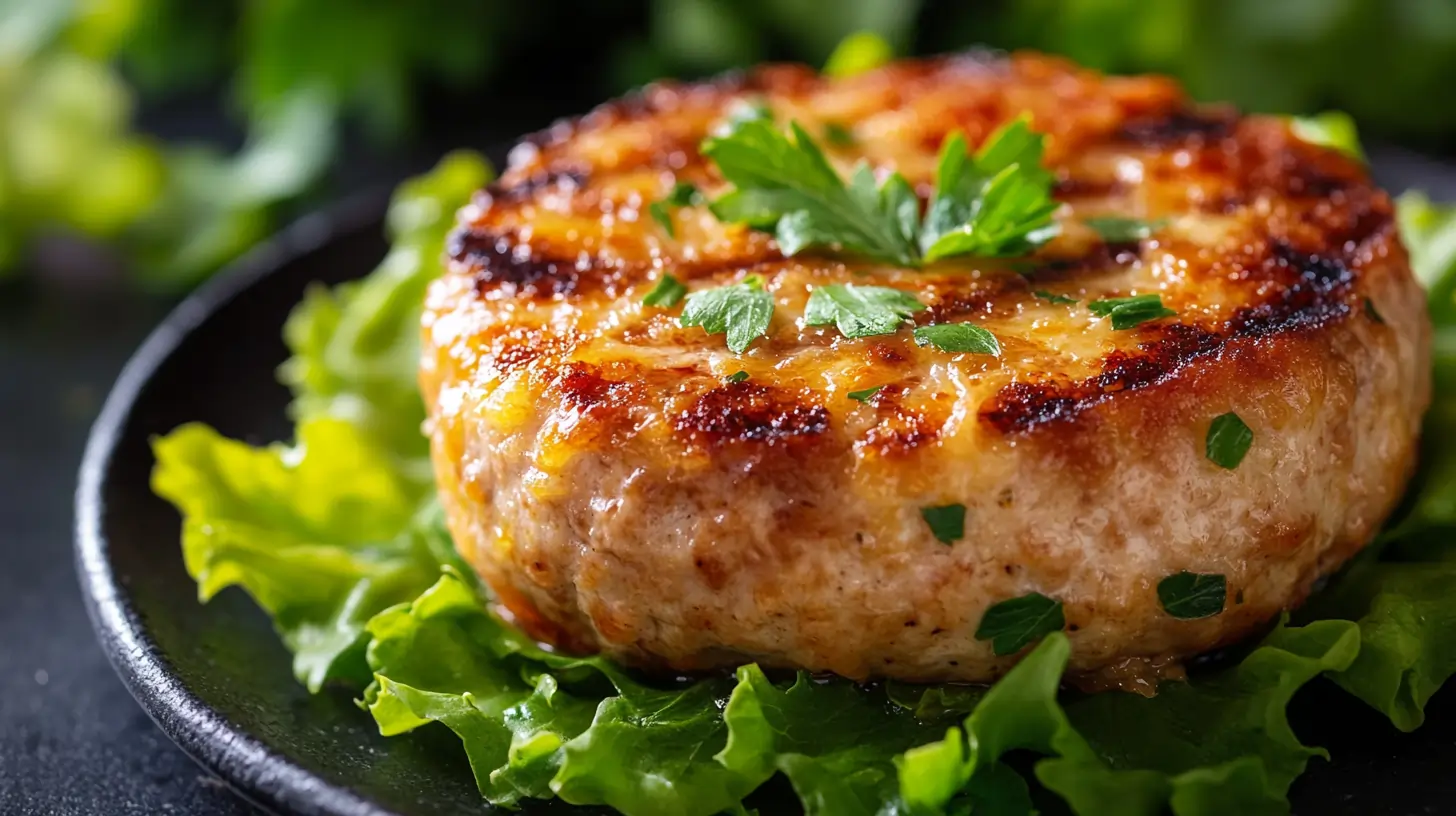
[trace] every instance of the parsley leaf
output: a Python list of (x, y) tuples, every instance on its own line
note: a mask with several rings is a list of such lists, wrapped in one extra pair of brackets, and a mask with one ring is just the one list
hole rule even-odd
[(724, 379), (729, 384), (735, 384), (743, 382), (749, 378), (749, 374), (745, 370), (740, 370)]
[(1166, 219), (1159, 219), (1154, 221), (1114, 216), (1086, 218), (1083, 223), (1088, 227), (1096, 231), (1105, 243), (1113, 244), (1120, 243), (1133, 243), (1149, 237), (1152, 233), (1166, 224)]
[(815, 288), (811, 293), (806, 307), (805, 324), (811, 326), (835, 324), (844, 337), (855, 338), (894, 333), (915, 312), (923, 310), (927, 307), (911, 294), (902, 290), (888, 287), (832, 284)]
[(773, 298), (762, 286), (762, 280), (756, 276), (750, 276), (739, 283), (696, 292), (688, 296), (679, 323), (685, 327), (700, 327), (710, 334), (726, 334), (727, 347), (736, 353), (744, 352), (753, 340), (766, 334), (773, 313)]
[(695, 185), (685, 182), (678, 182), (664, 199), (651, 203), (648, 208), (649, 215), (660, 224), (670, 237), (676, 237), (674, 224), (669, 208), (677, 208), (701, 203), (702, 197)]
[(964, 537), (966, 509), (964, 504), (922, 507), (920, 512), (936, 539), (942, 543), (949, 545)]
[(1148, 294), (1131, 297), (1103, 299), (1089, 302), (1088, 309), (1100, 317), (1111, 317), (1113, 330), (1130, 329), (1150, 321), (1178, 314), (1177, 312), (1164, 306), (1159, 294)]
[(921, 225), (920, 203), (906, 180), (896, 172), (880, 183), (869, 166), (861, 161), (846, 184), (802, 126), (792, 122), (787, 136), (767, 120), (740, 121), (724, 134), (707, 139), (701, 148), (735, 189), (713, 202), (712, 211), (722, 220), (773, 230), (783, 253), (791, 256), (811, 248), (828, 248), (912, 267), (956, 255), (1009, 257), (1027, 254), (1057, 234), (1059, 226), (1052, 217), (1059, 205), (1051, 196), (1052, 175), (1041, 166), (1044, 137), (1030, 130), (1024, 118), (1000, 128), (973, 157), (962, 134), (947, 138), (941, 152), (935, 195)]
[(1059, 631), (1064, 627), (1065, 622), (1062, 603), (1039, 593), (1034, 592), (1026, 595), (996, 603), (987, 609), (974, 635), (977, 640), (991, 640), (993, 653), (998, 656), (1014, 654), (1044, 635)]
[(643, 298), (642, 303), (647, 306), (669, 308), (677, 305), (687, 293), (687, 287), (670, 274), (664, 274), (650, 292)]
[(1060, 295), (1044, 290), (1034, 290), (1033, 295), (1052, 304), (1064, 305), (1078, 303), (1077, 299)]
[(1060, 205), (1050, 196), (1053, 177), (1041, 165), (1044, 137), (1030, 130), (1025, 116), (999, 128), (973, 157), (968, 153), (965, 139), (959, 132), (944, 140), (938, 162), (936, 187), (918, 242), (927, 263), (955, 255), (973, 255), (979, 257), (1012, 257), (1027, 254), (1059, 233), (1059, 226), (1051, 217)]
[(851, 399), (862, 403), (866, 403), (877, 393), (886, 386), (882, 385), (860, 390), (848, 392), (847, 396)]
[(1164, 578), (1158, 585), (1157, 594), (1166, 613), (1175, 618), (1188, 620), (1210, 617), (1221, 613), (1226, 603), (1227, 583), (1223, 574), (1199, 574), (1183, 571)]
[(973, 324), (967, 323), (946, 323), (929, 325), (916, 328), (913, 333), (915, 342), (920, 346), (931, 345), (943, 351), (972, 353), (999, 356), (1000, 352), (999, 342), (991, 332)]
[(1206, 439), (1206, 455), (1208, 459), (1223, 468), (1232, 470), (1240, 464), (1251, 446), (1253, 439), (1253, 432), (1234, 412), (1229, 412), (1215, 418), (1209, 428)]
[(764, 120), (741, 121), (727, 134), (705, 140), (701, 152), (715, 161), (721, 174), (737, 188), (713, 202), (712, 210), (722, 220), (774, 228), (782, 252), (791, 256), (813, 247), (832, 247), (909, 266), (917, 265), (914, 243), (920, 204), (905, 179), (895, 173), (878, 186), (870, 166), (860, 163), (847, 186), (806, 131), (795, 122), (790, 125), (792, 139)]

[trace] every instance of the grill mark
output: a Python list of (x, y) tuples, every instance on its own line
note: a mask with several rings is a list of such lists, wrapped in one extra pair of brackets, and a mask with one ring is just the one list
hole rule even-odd
[(1073, 177), (1057, 179), (1053, 184), (1052, 195), (1059, 200), (1074, 200), (1080, 198), (1107, 198), (1127, 192), (1127, 184), (1115, 179), (1097, 180)]
[(830, 427), (829, 411), (806, 394), (748, 382), (723, 384), (701, 394), (688, 409), (674, 419), (674, 429), (690, 443), (700, 447), (716, 447), (741, 442), (754, 442), (771, 446), (808, 442), (824, 434)]
[(1176, 323), (1149, 325), (1137, 329), (1147, 340), (1139, 344), (1137, 352), (1115, 351), (1103, 357), (1100, 374), (1081, 381), (1020, 382), (1008, 384), (981, 408), (979, 417), (1004, 433), (1019, 433), (1053, 421), (1069, 419), (1119, 393), (1151, 387), (1171, 379), (1192, 362), (1219, 353), (1231, 341), (1243, 338), (1262, 338), (1321, 327), (1353, 312), (1347, 300), (1356, 277), (1346, 259), (1298, 250), (1283, 240), (1270, 240), (1263, 268), (1267, 279), (1293, 279), (1262, 303), (1237, 310), (1222, 332), (1212, 332), (1193, 325)]
[(522, 203), (533, 198), (540, 192), (546, 189), (563, 187), (578, 189), (584, 187), (589, 179), (589, 173), (583, 169), (571, 167), (555, 167), (541, 170), (507, 184), (502, 180), (491, 183), (485, 188), (483, 200), (476, 202), (483, 207), (489, 207), (492, 203), (509, 204)]
[(556, 380), (556, 387), (560, 393), (564, 403), (580, 411), (585, 412), (600, 408), (623, 407), (637, 400), (639, 386), (636, 382), (610, 380), (604, 377), (599, 367), (581, 363), (570, 363), (564, 366), (561, 376)]
[(1165, 147), (1198, 141), (1216, 141), (1232, 135), (1237, 119), (1236, 111), (1226, 108), (1207, 109), (1182, 109), (1159, 115), (1138, 118), (1124, 123), (1117, 131), (1116, 138), (1134, 144), (1147, 147)]
[(594, 256), (590, 258), (588, 270), (580, 269), (577, 260), (543, 256), (528, 244), (522, 242), (512, 233), (494, 233), (484, 229), (458, 228), (449, 235), (446, 248), (448, 259), (473, 269), (477, 294), (484, 296), (494, 290), (508, 289), (510, 294), (531, 297), (556, 296), (580, 293), (585, 278), (583, 271), (601, 271)]

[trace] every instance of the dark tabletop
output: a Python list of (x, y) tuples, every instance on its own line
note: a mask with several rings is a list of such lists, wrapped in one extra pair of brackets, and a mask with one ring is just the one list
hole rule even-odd
[[(90, 271), (21, 282), (0, 282), (0, 814), (245, 814), (255, 812), (169, 742), (133, 701), (98, 648), (80, 598), (71, 555), (72, 491), (86, 431), (121, 365), (170, 304), (128, 291), (113, 278)], [(1381, 152), (1376, 159), (1383, 181), (1393, 188), (1424, 185), (1438, 198), (1456, 199), (1451, 173), (1406, 154)], [(62, 257), (53, 267), (91, 270), (97, 266), (90, 257)]]

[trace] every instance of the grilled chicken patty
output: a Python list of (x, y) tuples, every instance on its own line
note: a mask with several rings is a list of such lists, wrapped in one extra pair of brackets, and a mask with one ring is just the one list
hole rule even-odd
[[(802, 67), (773, 66), (709, 84), (662, 84), (526, 139), (513, 152), (506, 173), (462, 211), (425, 311), (422, 379), (435, 467), (455, 540), (516, 622), (536, 637), (573, 651), (598, 651), (640, 667), (689, 672), (745, 663), (921, 681), (991, 681), (1015, 661), (975, 635), (991, 605), (1034, 592), (1062, 602), (1075, 672), (1111, 678), (1137, 674), (1254, 634), (1364, 546), (1393, 508), (1414, 465), (1419, 422), (1429, 396), (1429, 323), (1385, 194), (1356, 159), (1299, 140), (1284, 120), (1192, 104), (1174, 82), (1158, 77), (1105, 77), (1041, 55), (969, 55), (894, 64), (850, 79), (828, 79)], [(781, 125), (795, 120), (816, 136), (836, 124), (853, 138), (820, 141), (842, 173), (862, 158), (881, 172), (897, 170), (928, 197), (938, 147), (957, 130), (974, 146), (1023, 113), (1046, 138), (1062, 235), (1019, 262), (954, 259), (915, 270), (821, 252), (786, 259), (769, 234), (717, 220), (705, 205), (671, 210), (671, 233), (647, 214), (679, 181), (697, 184), (710, 199), (727, 188), (699, 143), (743, 103), (766, 104)], [(904, 288), (928, 305), (914, 323), (975, 322), (1000, 339), (999, 357), (916, 346), (910, 331), (853, 340), (802, 320), (811, 289), (846, 282)], [(760, 275), (776, 306), (769, 332), (741, 353), (642, 298), (665, 273), (698, 291)], [(1182, 571), (1226, 576), (1223, 611), (1195, 621), (1170, 616), (1158, 595), (1160, 581)], [(1177, 315), (1118, 330), (1086, 306), (1094, 299), (1156, 293)], [(1234, 470), (1210, 462), (1204, 446), (1212, 419), (1233, 411), (1250, 427), (1254, 442)], [(1086, 222), (1110, 215), (1153, 221), (1148, 238), (1108, 242)], [(950, 544), (938, 540), (922, 509), (964, 504), (964, 535)], [(862, 403), (848, 393), (883, 385)]]

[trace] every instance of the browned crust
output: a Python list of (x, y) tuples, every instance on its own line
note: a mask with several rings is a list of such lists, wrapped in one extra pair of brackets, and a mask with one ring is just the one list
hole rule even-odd
[[(893, 64), (873, 83), (888, 106), (911, 97), (917, 84), (953, 82), (961, 72), (990, 74), (1043, 91), (1074, 80), (1106, 96), (1119, 115), (1053, 131), (1052, 167), (1059, 175), (1056, 192), (1066, 200), (1117, 194), (1125, 186), (1114, 180), (1079, 176), (1064, 160), (1100, 145), (1130, 145), (1152, 151), (1151, 174), (1169, 176), (1191, 172), (1210, 179), (1212, 191), (1189, 207), (1221, 214), (1246, 214), (1255, 202), (1276, 202), (1265, 222), (1249, 222), (1247, 240), (1238, 256), (1217, 257), (1189, 275), (1223, 276), (1236, 268), (1241, 305), (1235, 314), (1214, 322), (1185, 319), (1152, 323), (1135, 330), (1136, 345), (1106, 353), (1094, 375), (1075, 379), (1054, 376), (1008, 383), (979, 409), (981, 421), (1005, 434), (1023, 433), (1048, 422), (1069, 420), (1118, 395), (1158, 385), (1205, 360), (1215, 360), (1233, 340), (1310, 331), (1361, 315), (1362, 273), (1370, 260), (1400, 255), (1390, 198), (1372, 186), (1363, 167), (1344, 156), (1306, 144), (1273, 120), (1240, 117), (1231, 107), (1197, 107), (1166, 79), (1104, 80), (1053, 58), (977, 53)], [(525, 138), (503, 177), (476, 197), (476, 214), (451, 236), (447, 254), (453, 267), (473, 276), (479, 297), (542, 300), (620, 295), (658, 274), (663, 259), (630, 251), (607, 255), (537, 234), (521, 237), (533, 204), (548, 194), (568, 198), (572, 212), (593, 214), (626, 205), (603, 196), (594, 183), (625, 170), (660, 169), (674, 177), (712, 184), (718, 176), (696, 151), (707, 122), (744, 97), (801, 98), (825, 91), (826, 81), (805, 67), (774, 65), (697, 84), (660, 83)], [(922, 282), (929, 309), (916, 317), (919, 324), (1015, 311), (1034, 289), (1143, 260), (1141, 246), (1093, 244), (1074, 255), (1042, 257), (1024, 274), (974, 282), (949, 278)], [(751, 388), (711, 390), (679, 425), (692, 440), (778, 442), (803, 434), (782, 423), (818, 428), (817, 398), (807, 392), (795, 409), (784, 403), (765, 419), (760, 402), (727, 396), (754, 393)], [(671, 259), (671, 272), (682, 279), (720, 279), (748, 273), (770, 275), (782, 260), (770, 240), (746, 241), (725, 256)], [(662, 132), (616, 157), (611, 166), (590, 167), (571, 148), (586, 135), (661, 119)], [(1017, 110), (982, 98), (964, 110), (944, 110), (944, 124), (926, 126), (928, 145), (956, 129), (983, 136)], [(924, 420), (906, 415), (860, 439), (867, 446), (902, 451), (936, 437)], [(900, 353), (892, 343), (872, 345), (888, 361)], [(531, 356), (518, 342), (508, 347), (517, 359)], [(696, 124), (676, 127), (682, 116)]]

